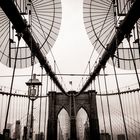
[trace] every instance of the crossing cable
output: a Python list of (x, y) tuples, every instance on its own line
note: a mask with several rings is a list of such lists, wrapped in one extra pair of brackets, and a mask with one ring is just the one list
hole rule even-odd
[[(110, 110), (110, 106), (108, 96), (106, 96), (107, 102), (108, 111), (109, 119), (110, 126), (111, 136), (111, 140), (113, 140), (113, 136), (112, 123)], [(105, 88), (106, 94), (108, 94), (107, 85), (107, 83), (105, 75), (105, 67), (103, 67), (103, 71), (104, 77)]]
[[(120, 106), (123, 120), (125, 132), (126, 138), (126, 140), (128, 140), (128, 136), (126, 124), (124, 114), (122, 103), (121, 97), (120, 94), (119, 95), (118, 93), (119, 98)], [(118, 81), (117, 75), (115, 67), (115, 64), (113, 59), (111, 56), (112, 60), (113, 66), (115, 77), (116, 84), (118, 92), (119, 93), (120, 93), (120, 91)]]
[(127, 40), (129, 44), (131, 54), (132, 58), (135, 71), (138, 83), (140, 89), (140, 82), (137, 69), (136, 65), (133, 54), (131, 45), (130, 41), (130, 37), (128, 36), (127, 35)]
[[(93, 27), (93, 30), (95, 34), (97, 39), (98, 38), (98, 40), (101, 44), (102, 46), (103, 47), (102, 50), (100, 51), (99, 56), (102, 52), (103, 51), (103, 48), (105, 49), (105, 51), (107, 51), (109, 53), (109, 55), (112, 55), (111, 52), (108, 50), (109, 49), (104, 47), (104, 45), (101, 43), (101, 41), (100, 41), (99, 37), (100, 37), (101, 30), (100, 29), (99, 36), (97, 36), (94, 27)], [(117, 23), (116, 22), (117, 22), (117, 19), (116, 20), (115, 1), (114, 0), (112, 2), (113, 3), (113, 11), (114, 11), (114, 23), (116, 28), (117, 27)], [(124, 8), (126, 7), (126, 3), (123, 9), (121, 12), (123, 12)], [(106, 18), (108, 17), (106, 16), (105, 20), (104, 20), (104, 23), (105, 23)], [(115, 33), (117, 33), (117, 30), (115, 29)], [(116, 39), (116, 44), (118, 44)], [(118, 57), (114, 55), (114, 57), (117, 57), (119, 59)], [(104, 24), (103, 24), (102, 28), (103, 28)], [(118, 19), (119, 20), (120, 17)], [(111, 7), (109, 9), (110, 9)], [(109, 14), (107, 13), (107, 14)], [(109, 38), (109, 36), (108, 37)], [(109, 11), (108, 11), (109, 12)], [(93, 26), (93, 25), (92, 25)], [(104, 41), (104, 40), (103, 41)], [(98, 49), (98, 48), (97, 48)]]
[[(40, 26), (41, 30), (42, 30), (45, 41), (43, 43), (40, 48), (42, 48), (45, 44), (47, 42), (49, 50), (51, 53), (52, 57), (54, 61), (54, 66), (55, 64), (54, 69), (54, 74), (56, 70), (55, 70), (57, 67), (59, 74), (60, 72), (60, 71), (55, 59), (54, 55), (50, 47), (51, 46), (49, 42), (47, 41), (50, 34), (53, 26), (51, 26), (51, 28), (46, 38), (45, 31), (44, 32), (43, 27), (40, 21), (36, 10), (34, 5), (32, 1), (31, 0), (31, 5), (32, 5), (36, 16)], [(52, 25), (54, 22), (54, 15), (53, 18)], [(53, 0), (53, 6), (55, 4)], [(55, 11), (55, 6), (53, 7), (54, 9)], [(61, 81), (65, 82), (63, 80)], [(62, 77), (60, 78), (63, 79)], [(55, 13), (55, 12), (54, 11), (54, 13)], [(65, 84), (64, 85), (65, 87)], [(55, 88), (55, 85), (54, 86)]]
[[(90, 62), (98, 42), (98, 39), (95, 40), (95, 42), (93, 43), (94, 47), (93, 47), (92, 53), (91, 53), (88, 63)], [(103, 49), (101, 49), (100, 53), (99, 53), (98, 58), (95, 60), (95, 63), (99, 59), (99, 56), (100, 56), (101, 52), (103, 51)], [(86, 71), (88, 69), (88, 66), (89, 64), (87, 64), (86, 68), (85, 68), (84, 75)], [(101, 34), (102, 29), (99, 31), (99, 37)], [(92, 12), (90, 7), (90, 17)], [(92, 26), (94, 25), (91, 22)], [(104, 24), (103, 24), (102, 28), (103, 28)], [(105, 23), (106, 19), (105, 20), (104, 22)], [(94, 67), (94, 64), (92, 68)], [(99, 47), (97, 48), (98, 49)], [(91, 5), (91, 3), (90, 4)], [(108, 11), (109, 12), (109, 10)], [(110, 9), (110, 8), (109, 9)], [(95, 44), (95, 45), (94, 44)], [(90, 68), (91, 69), (91, 68)], [(83, 78), (83, 77), (82, 77)], [(81, 83), (81, 82), (80, 82)], [(80, 85), (80, 84), (79, 85)]]
[[(105, 117), (104, 112), (103, 101), (102, 96), (100, 96), (101, 104), (101, 108), (103, 119), (103, 123), (105, 132), (106, 134), (106, 128)], [(101, 87), (100, 83), (99, 76), (97, 76), (98, 81), (99, 91), (101, 94)]]
[[(127, 121), (127, 116), (131, 116), (130, 109), (130, 105), (131, 107), (129, 100), (128, 96), (129, 98), (129, 96), (129, 93), (125, 95), (124, 93), (122, 97), (121, 95), (123, 109), (124, 109), (125, 120), (129, 126), (130, 122), (131, 124), (131, 118), (130, 120), (129, 117)], [(118, 111), (120, 113), (117, 109), (113, 112), (117, 112)], [(128, 137), (131, 139), (131, 136)]]
[[(94, 78), (95, 80), (95, 78), (100, 71), (103, 66), (105, 66), (106, 63), (111, 56), (112, 53), (112, 56), (115, 52), (118, 46), (122, 41), (124, 39), (124, 35), (130, 33), (130, 32), (134, 25), (136, 23), (140, 16), (140, 11), (139, 13), (140, 7), (139, 9), (140, 2), (139, 0), (135, 0), (129, 11), (121, 24), (120, 23), (119, 29), (114, 36), (111, 41), (107, 48), (108, 50), (109, 51), (105, 51), (102, 56), (99, 62), (94, 69), (94, 70), (91, 75), (86, 82), (82, 88), (77, 95), (81, 94), (84, 90), (86, 90), (89, 85)], [(116, 38), (117, 40), (117, 45), (116, 44)]]
[[(129, 35), (126, 37), (130, 48), (130, 52), (131, 54), (134, 67), (136, 75), (136, 76), (138, 83), (139, 89), (140, 87), (140, 82), (138, 73), (136, 65), (134, 58), (134, 55), (133, 54), (131, 45), (130, 40), (130, 36)], [(138, 95), (138, 97), (139, 97), (139, 96)]]
[[(133, 136), (138, 137), (134, 135), (134, 133), (136, 134), (137, 133), (136, 130), (133, 128), (133, 124), (135, 128), (136, 125), (128, 120), (127, 119), (129, 119), (134, 121), (133, 118), (131, 118), (130, 116), (127, 115), (127, 114), (124, 115), (126, 116), (126, 122), (128, 122), (127, 125), (128, 125), (128, 132), (129, 132), (129, 134), (131, 133), (131, 134), (133, 134)], [(115, 114), (116, 118), (120, 120), (119, 118), (121, 117), (119, 117), (121, 115), (121, 112), (117, 110), (117, 108), (113, 108), (112, 110), (113, 110), (113, 112)], [(129, 138), (130, 138), (130, 135), (129, 135)], [(130, 122), (131, 124), (128, 123)], [(139, 123), (138, 121), (137, 123)], [(138, 126), (137, 128), (139, 128)], [(132, 132), (132, 131), (134, 131)], [(133, 133), (133, 132), (135, 132)], [(118, 122), (118, 121), (117, 121)], [(136, 121), (135, 122), (136, 122)]]
[[(115, 113), (116, 115), (115, 114), (116, 118), (114, 119), (116, 123), (116, 124), (120, 125), (120, 123), (119, 123), (122, 119), (120, 117), (120, 112), (116, 112), (115, 108), (113, 113)], [(132, 137), (136, 137), (133, 132), (134, 131), (136, 130), (134, 130), (132, 125), (127, 124), (128, 126), (128, 134), (129, 132), (128, 138), (131, 139), (130, 135), (131, 136), (130, 134), (132, 134)], [(116, 114), (116, 113), (117, 113), (118, 114)]]
[[(122, 124), (122, 119), (121, 115), (117, 114), (117, 116), (115, 112), (114, 114), (114, 108), (118, 108), (118, 99), (113, 97), (115, 100), (115, 107), (112, 107), (113, 105), (111, 107), (112, 113), (114, 117), (113, 116), (113, 120), (112, 125), (113, 125), (115, 130), (114, 129), (115, 134), (117, 131), (121, 131), (119, 132), (124, 133), (123, 130), (124, 132), (123, 122)], [(113, 101), (112, 104), (114, 104), (114, 101), (112, 100)], [(118, 97), (118, 96), (117, 95), (117, 97)], [(116, 128), (117, 128), (117, 129), (116, 130)]]
[[(124, 114), (126, 118), (126, 122), (129, 122), (127, 121), (132, 120), (131, 123), (133, 125), (139, 129), (140, 127), (140, 126), (137, 126), (135, 125), (136, 123), (140, 125), (140, 122), (136, 120), (132, 117), (128, 111), (125, 113)], [(113, 114), (114, 113), (122, 114), (121, 113), (121, 112), (117, 110), (119, 109), (115, 108), (112, 107)], [(128, 113), (129, 113), (129, 114), (128, 115)]]
[[(135, 111), (136, 106), (133, 106), (135, 105), (135, 101), (134, 103), (133, 98), (134, 98), (132, 94), (131, 93), (129, 98), (128, 96), (129, 102), (129, 106), (131, 102), (132, 104), (132, 106), (129, 107), (130, 111), (131, 113), (132, 111), (132, 116), (134, 119), (135, 121), (135, 119), (138, 120), (135, 116), (137, 116), (137, 113)], [(136, 140), (138, 140), (137, 137), (136, 125), (134, 125), (134, 130), (135, 128), (134, 132), (136, 136)], [(133, 121), (132, 119), (131, 121)], [(134, 94), (134, 96), (135, 96), (135, 95)]]

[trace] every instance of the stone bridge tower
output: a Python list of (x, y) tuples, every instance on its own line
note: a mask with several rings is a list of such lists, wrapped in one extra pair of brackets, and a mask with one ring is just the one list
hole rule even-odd
[(67, 96), (61, 93), (55, 92), (49, 92), (49, 108), (48, 123), (48, 127), (47, 131), (48, 131), (47, 135), (47, 139), (50, 140), (57, 140), (57, 123), (58, 115), (62, 108), (66, 108), (65, 109), (68, 113), (70, 117), (70, 140), (77, 140), (76, 127), (76, 116), (78, 112), (81, 108), (84, 108), (88, 115), (89, 119), (89, 124), (90, 128), (89, 135), (89, 140), (100, 140), (99, 129), (98, 116), (97, 111), (96, 98), (96, 94), (95, 90), (89, 90), (91, 91), (84, 92), (81, 94), (77, 96), (75, 91), (70, 91), (68, 92), (69, 96)]

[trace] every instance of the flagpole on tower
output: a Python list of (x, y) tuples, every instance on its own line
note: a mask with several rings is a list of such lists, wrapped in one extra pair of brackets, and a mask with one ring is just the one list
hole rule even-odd
[(69, 83), (71, 86), (71, 90), (73, 90), (72, 83), (72, 81), (69, 81)]

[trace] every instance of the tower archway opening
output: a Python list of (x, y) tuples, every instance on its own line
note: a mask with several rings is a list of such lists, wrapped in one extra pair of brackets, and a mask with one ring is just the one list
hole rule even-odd
[(70, 118), (66, 110), (64, 108), (59, 112), (57, 122), (57, 140), (68, 140), (70, 137)]
[(88, 136), (90, 135), (86, 133), (89, 133), (89, 119), (87, 113), (84, 108), (81, 108), (78, 112), (76, 118), (77, 136), (78, 140), (82, 140), (85, 139), (86, 140), (86, 136), (88, 135)]

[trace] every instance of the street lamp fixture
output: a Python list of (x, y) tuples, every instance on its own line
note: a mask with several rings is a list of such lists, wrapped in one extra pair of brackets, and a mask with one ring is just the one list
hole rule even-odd
[(28, 96), (31, 101), (32, 105), (31, 103), (31, 121), (29, 134), (29, 138), (32, 140), (33, 138), (33, 112), (34, 102), (37, 98), (39, 94), (39, 86), (43, 85), (42, 84), (37, 78), (36, 80), (36, 74), (33, 74), (32, 78), (27, 82), (26, 83), (27, 87), (28, 85)]
[(26, 83), (27, 87), (28, 85), (28, 96), (30, 100), (34, 100), (38, 97), (39, 93), (39, 86), (43, 84), (37, 79), (36, 78), (36, 74), (33, 74), (33, 77), (27, 82)]

